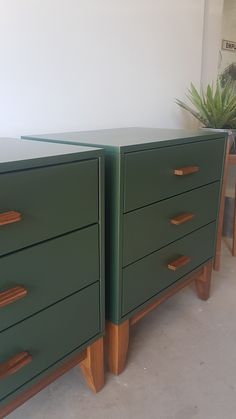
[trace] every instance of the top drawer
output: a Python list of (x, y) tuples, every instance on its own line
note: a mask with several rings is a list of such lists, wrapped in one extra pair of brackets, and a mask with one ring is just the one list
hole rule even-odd
[(15, 211), (21, 213), (21, 219), (16, 222), (8, 224), (0, 225), (0, 255), (8, 253), (27, 246), (82, 227), (94, 223), (98, 222), (98, 159), (41, 168), (3, 174), (0, 175), (0, 189), (1, 193), (0, 208), (0, 214), (10, 211)]
[[(220, 179), (221, 174), (225, 143), (224, 138), (217, 140), (207, 140), (203, 142), (199, 142), (144, 151), (127, 153), (124, 158), (124, 212), (126, 212), (181, 193)], [(174, 170), (182, 168), (188, 168), (197, 166), (198, 170), (191, 174), (175, 175)]]

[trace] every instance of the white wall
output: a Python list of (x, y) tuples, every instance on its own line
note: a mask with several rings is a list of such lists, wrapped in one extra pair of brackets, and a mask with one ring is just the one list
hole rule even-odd
[(202, 74), (202, 82), (204, 86), (209, 83), (216, 80), (218, 75), (219, 64), (219, 54), (221, 46), (222, 17), (224, 0), (205, 0), (205, 15), (204, 22), (203, 45)]
[[(224, 0), (223, 16), (222, 23), (222, 39), (228, 40), (236, 42), (236, 0)], [(222, 49), (221, 54), (222, 59), (221, 60), (220, 71), (223, 71), (226, 67), (234, 62), (236, 62), (236, 52), (227, 51)]]
[(203, 32), (204, 0), (0, 0), (0, 136), (19, 136), (25, 133), (34, 133), (133, 125), (175, 127), (186, 125), (182, 111), (173, 103), (176, 97), (183, 98), (191, 80), (198, 86), (201, 76), (202, 38)]

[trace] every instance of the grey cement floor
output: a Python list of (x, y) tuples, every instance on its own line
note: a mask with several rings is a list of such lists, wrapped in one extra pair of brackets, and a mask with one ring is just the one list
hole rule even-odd
[(10, 415), (8, 419), (148, 419), (236, 419), (236, 258), (231, 257), (225, 245), (221, 273), (214, 273), (211, 299), (207, 302), (202, 302), (196, 298), (191, 288), (184, 290), (149, 315), (132, 329), (129, 357), (127, 367), (124, 373), (118, 377), (107, 374), (105, 388), (95, 396), (86, 388), (79, 367), (72, 370)]

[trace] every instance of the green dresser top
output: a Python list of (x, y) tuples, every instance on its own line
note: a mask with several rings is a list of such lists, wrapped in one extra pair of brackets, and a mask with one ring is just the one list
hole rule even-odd
[(69, 163), (74, 161), (90, 159), (100, 156), (103, 150), (87, 147), (81, 147), (68, 145), (47, 143), (32, 141), (23, 141), (18, 139), (4, 138), (0, 138), (0, 173), (10, 171), (18, 170), (51, 165), (65, 163)]
[(183, 144), (184, 142), (201, 141), (207, 139), (214, 139), (225, 136), (226, 134), (213, 131), (201, 130), (196, 130), (165, 129), (136, 127), (130, 127), (128, 128), (105, 129), (103, 130), (74, 132), (56, 133), (40, 135), (34, 135), (24, 136), (21, 138), (45, 141), (56, 142), (62, 142), (73, 144), (96, 146), (100, 146), (118, 152), (126, 152), (136, 150), (141, 150), (172, 145), (173, 141), (177, 144)]

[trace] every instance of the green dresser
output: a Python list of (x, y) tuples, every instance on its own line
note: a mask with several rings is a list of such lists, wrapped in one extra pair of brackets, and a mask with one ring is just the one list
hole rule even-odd
[(106, 289), (107, 305), (109, 363), (111, 371), (118, 373), (123, 370), (128, 346), (129, 326), (135, 323), (154, 307), (191, 281), (195, 280), (199, 296), (204, 299), (208, 298), (211, 269), (214, 254), (220, 190), (226, 142), (224, 134), (200, 131), (166, 130), (147, 128), (122, 128), (118, 129), (30, 136), (24, 138), (50, 142), (104, 147), (106, 156), (106, 272), (107, 284)]
[(70, 368), (79, 363), (90, 387), (96, 392), (103, 386), (104, 378), (103, 360), (104, 304), (103, 193), (103, 153), (100, 149), (9, 139), (0, 139), (0, 188), (1, 192), (0, 215), (0, 417), (4, 416), (16, 407)]

